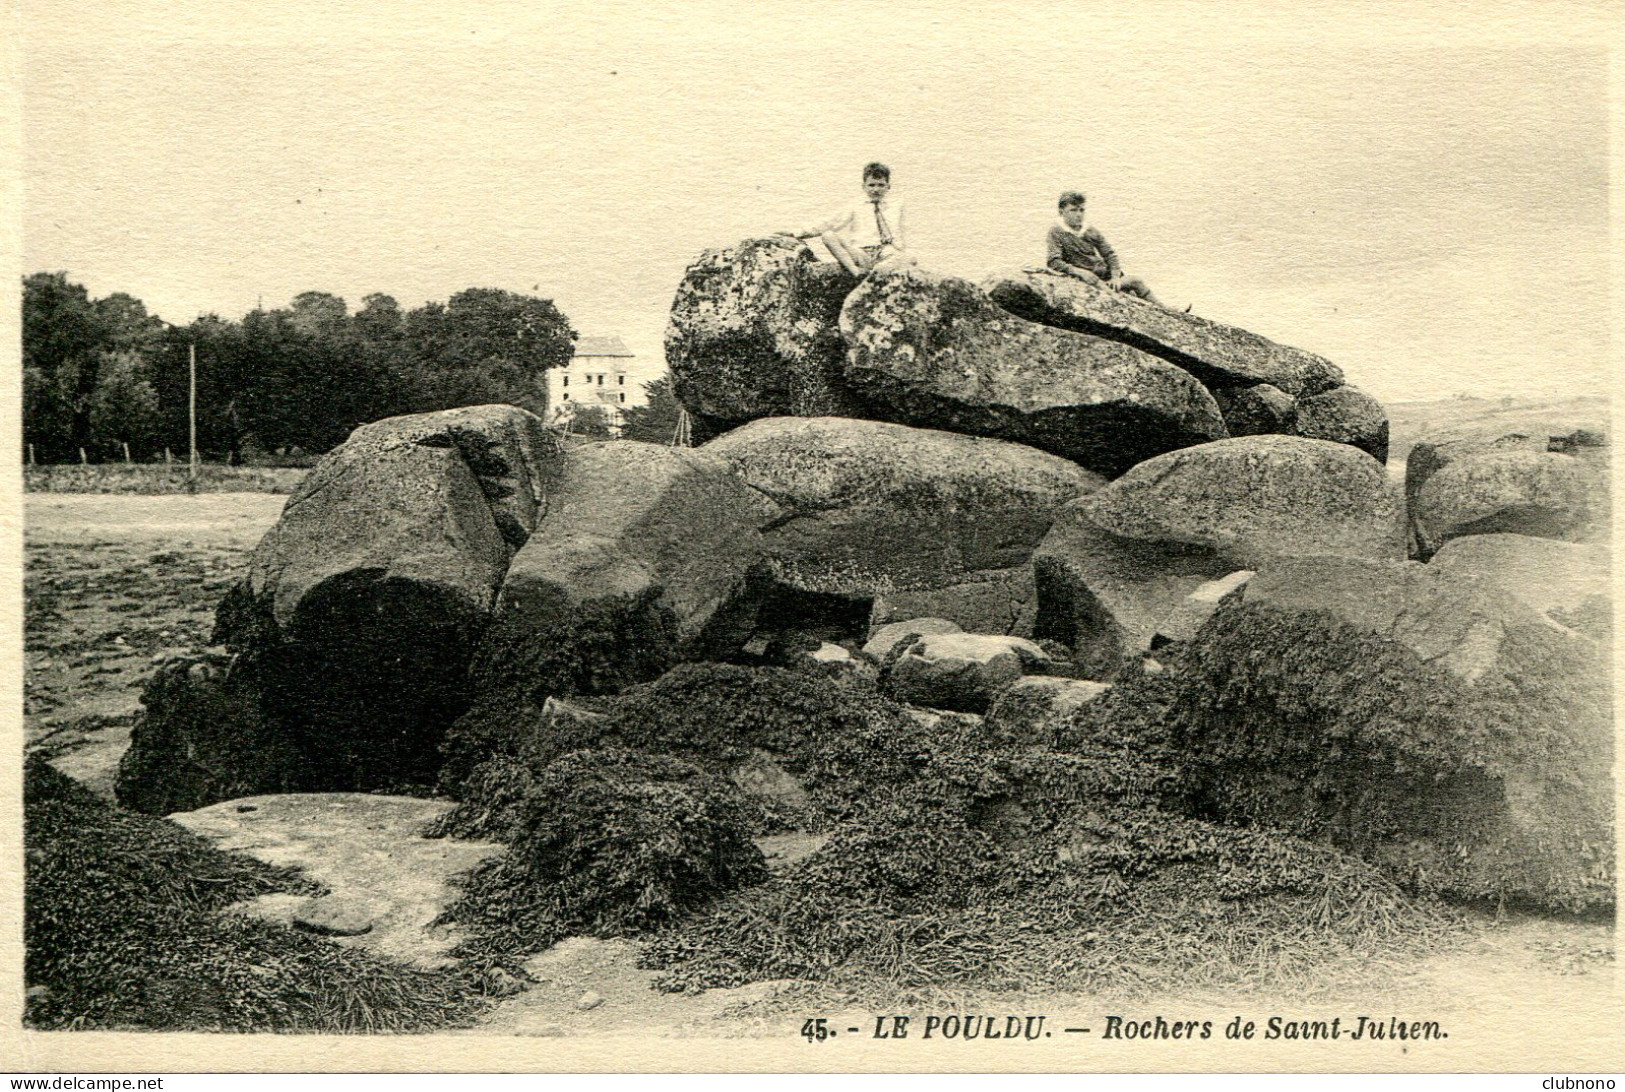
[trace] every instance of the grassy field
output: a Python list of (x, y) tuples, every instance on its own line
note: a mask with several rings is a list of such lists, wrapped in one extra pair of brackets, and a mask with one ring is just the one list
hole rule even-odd
[(210, 464), (202, 465), (197, 482), (189, 482), (186, 465), (178, 464), (118, 464), (25, 466), (24, 485), (28, 493), (135, 494), (226, 493), (251, 492), (279, 494), (292, 493), (307, 472), (304, 468), (230, 466)]

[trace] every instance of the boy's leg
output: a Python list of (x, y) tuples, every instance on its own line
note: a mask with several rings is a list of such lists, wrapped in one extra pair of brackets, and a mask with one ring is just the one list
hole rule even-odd
[(1138, 278), (1125, 278), (1120, 282), (1119, 290), (1125, 293), (1133, 295), (1161, 306), (1161, 301), (1154, 296), (1148, 285), (1142, 280)]
[(856, 253), (846, 245), (845, 241), (833, 232), (822, 233), (820, 239), (834, 258), (850, 274), (855, 277), (862, 277), (868, 267), (861, 251)]

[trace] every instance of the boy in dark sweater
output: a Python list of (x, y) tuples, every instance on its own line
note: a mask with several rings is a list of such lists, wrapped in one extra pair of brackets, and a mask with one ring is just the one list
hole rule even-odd
[(1061, 194), (1058, 204), (1060, 218), (1049, 230), (1047, 237), (1047, 267), (1054, 272), (1071, 276), (1133, 295), (1150, 302), (1162, 305), (1142, 280), (1125, 276), (1116, 253), (1098, 230), (1085, 224), (1086, 196), (1080, 192), (1070, 191)]

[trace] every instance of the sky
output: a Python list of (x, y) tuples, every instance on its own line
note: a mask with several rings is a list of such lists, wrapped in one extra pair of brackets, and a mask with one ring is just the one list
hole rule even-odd
[(551, 297), (581, 334), (618, 335), (656, 372), (666, 316), (685, 268), (704, 250), (816, 222), (857, 195), (864, 162), (886, 161), (909, 209), (911, 248), (925, 270), (974, 279), (1038, 264), (1061, 189), (1088, 191), (1090, 220), (1166, 302), (1326, 356), (1379, 399), (1599, 393), (1609, 383), (1609, 209), (1607, 5), (1459, 5), (1466, 23), (1432, 23), (1450, 6), (1386, 4), (967, 3), (531, 4), (98, 3), (22, 0), (23, 271), (64, 270), (96, 296), (128, 291), (169, 322), (284, 305), (302, 290), (333, 291), (357, 307), (368, 292), (387, 292), (409, 308), (479, 285)]

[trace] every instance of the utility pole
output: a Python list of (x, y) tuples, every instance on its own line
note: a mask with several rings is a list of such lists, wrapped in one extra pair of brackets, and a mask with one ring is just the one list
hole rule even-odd
[(197, 395), (197, 381), (195, 341), (189, 344), (189, 423), (190, 457), (188, 481), (195, 484), (198, 476), (197, 421), (196, 417)]

